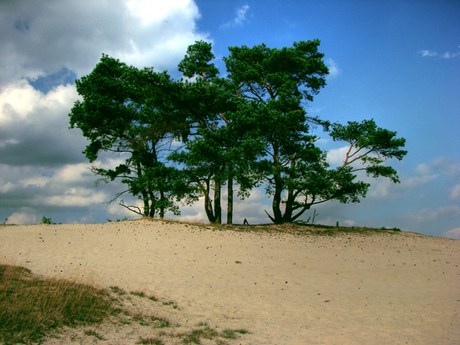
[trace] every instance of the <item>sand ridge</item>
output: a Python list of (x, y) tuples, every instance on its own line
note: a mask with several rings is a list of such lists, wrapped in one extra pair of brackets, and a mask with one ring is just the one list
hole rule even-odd
[[(329, 236), (244, 232), (168, 222), (142, 220), (101, 224), (10, 226), (0, 228), (0, 263), (12, 263), (29, 268), (35, 274), (65, 278), (90, 279), (102, 287), (117, 286), (127, 291), (142, 291), (176, 303), (180, 310), (173, 311), (175, 320), (190, 325), (204, 322), (219, 328), (248, 329), (251, 333), (235, 343), (248, 344), (460, 344), (460, 241), (408, 233), (345, 234)], [(114, 335), (110, 343), (124, 343)]]

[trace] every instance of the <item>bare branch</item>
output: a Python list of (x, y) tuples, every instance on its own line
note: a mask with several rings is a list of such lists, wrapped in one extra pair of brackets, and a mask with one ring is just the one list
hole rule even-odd
[[(130, 211), (143, 216), (143, 214), (140, 208), (134, 205), (126, 205), (122, 202), (124, 201), (122, 199), (119, 203), (120, 206), (124, 207)], [(137, 210), (137, 211), (133, 209), (132, 208), (138, 209)]]

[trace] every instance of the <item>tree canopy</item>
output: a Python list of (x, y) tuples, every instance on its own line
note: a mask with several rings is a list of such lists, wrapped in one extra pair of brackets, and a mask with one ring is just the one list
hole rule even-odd
[[(223, 78), (213, 62), (214, 58), (211, 43), (199, 41), (189, 47), (178, 67), (186, 79), (173, 80), (167, 72), (154, 72), (153, 68), (138, 69), (105, 55), (90, 74), (76, 81), (77, 90), (84, 100), (76, 102), (69, 115), (71, 128), (78, 127), (90, 142), (83, 153), (93, 163), (101, 152), (111, 152), (125, 159), (117, 166), (109, 169), (93, 166), (92, 171), (107, 182), (118, 178), (129, 187), (115, 196), (114, 200), (127, 192), (143, 200), (143, 209), (135, 205), (120, 204), (134, 212), (146, 216), (164, 216), (167, 210), (179, 214), (179, 202), (190, 204), (203, 195), (206, 215), (211, 223), (222, 223), (221, 190), (227, 184), (227, 224), (233, 222), (233, 190), (236, 182), (240, 198), (248, 196), (253, 188), (264, 187), (267, 195), (272, 199), (272, 210), (266, 212), (271, 221), (278, 224), (295, 221), (314, 205), (333, 200), (343, 203), (356, 202), (365, 197), (370, 185), (357, 179), (357, 172), (362, 171), (373, 178), (386, 177), (396, 183), (400, 182), (396, 170), (386, 164), (388, 159), (402, 159), (407, 153), (404, 149), (405, 139), (396, 137), (397, 133), (377, 127), (373, 119), (342, 124), (308, 116), (304, 105), (315, 97), (326, 84), (328, 69), (323, 61), (324, 55), (318, 51), (320, 40), (294, 42), (293, 47), (269, 48), (264, 44), (252, 47), (229, 47), (230, 55), (223, 58), (226, 66), (226, 74)], [(327, 162), (327, 153), (317, 146), (317, 137), (311, 134), (311, 128), (319, 125), (335, 141), (345, 142), (349, 146), (342, 165), (333, 167)]]

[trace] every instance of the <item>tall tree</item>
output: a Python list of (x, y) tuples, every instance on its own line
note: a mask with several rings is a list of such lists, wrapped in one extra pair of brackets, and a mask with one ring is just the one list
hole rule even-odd
[(254, 164), (256, 171), (263, 176), (268, 184), (267, 193), (273, 196), (272, 209), (274, 215), (269, 217), (276, 223), (280, 223), (284, 221), (281, 209), (282, 195), (287, 187), (285, 179), (286, 173), (295, 166), (295, 161), (306, 156), (314, 156), (315, 161), (319, 159), (319, 153), (311, 147), (312, 137), (307, 135), (309, 128), (307, 121), (306, 113), (300, 104), (302, 100), (311, 100), (325, 84), (324, 76), (329, 72), (322, 60), (323, 56), (318, 50), (319, 40), (311, 41), (294, 43), (294, 47), (281, 49), (269, 48), (263, 44), (250, 48), (246, 46), (238, 47), (230, 47), (230, 56), (224, 59), (229, 74), (229, 78), (234, 86), (237, 96), (247, 101), (246, 108), (240, 111), (245, 114), (242, 121), (251, 121), (257, 125), (253, 129), (253, 134), (265, 145), (260, 153), (261, 159)]
[[(332, 170), (326, 160), (326, 153), (315, 146), (316, 137), (309, 134), (311, 125), (320, 125), (328, 129), (330, 124), (317, 118), (308, 117), (301, 103), (311, 100), (326, 84), (325, 80), (328, 70), (321, 58), (325, 56), (318, 51), (320, 40), (295, 42), (293, 47), (279, 49), (266, 47), (264, 44), (250, 48), (245, 46), (229, 48), (231, 54), (228, 58), (224, 58), (231, 81), (238, 97), (246, 100), (245, 107), (241, 107), (240, 126), (250, 127), (252, 135), (264, 144), (257, 161), (253, 161), (253, 168), (256, 175), (261, 177), (266, 186), (266, 192), (273, 198), (271, 215), (266, 211), (270, 219), (277, 224), (296, 220), (313, 205), (331, 200), (337, 200), (344, 203), (351, 202), (359, 202), (359, 196), (364, 197), (370, 185), (356, 179), (354, 172), (363, 169), (370, 175), (389, 177), (397, 183), (397, 176), (394, 169), (383, 165), (385, 159), (393, 157), (400, 159), (407, 153), (399, 148), (404, 145), (404, 139), (394, 139), (396, 133), (376, 128), (374, 121), (364, 121), (361, 125), (350, 122), (348, 126), (332, 125), (331, 135), (336, 140), (344, 140), (350, 143), (350, 150), (343, 165)], [(366, 167), (353, 168), (349, 165), (358, 160), (365, 163)]]
[(152, 68), (139, 69), (104, 55), (91, 73), (76, 81), (77, 91), (83, 97), (83, 101), (76, 101), (69, 115), (71, 128), (80, 128), (83, 134), (90, 142), (84, 152), (90, 162), (94, 162), (102, 151), (115, 153), (125, 160), (117, 166), (109, 169), (93, 167), (92, 171), (101, 176), (103, 181), (108, 182), (119, 178), (129, 188), (117, 194), (114, 200), (127, 192), (143, 200), (143, 210), (134, 205), (126, 205), (122, 200), (119, 204), (140, 215), (153, 217), (158, 213), (162, 219), (167, 210), (178, 213), (177, 200), (185, 198), (186, 201), (193, 201), (193, 194), (190, 188), (184, 183), (179, 171), (165, 164), (167, 155), (175, 138), (186, 132), (185, 120), (175, 106), (178, 101), (181, 85), (172, 81), (166, 73), (155, 73)]
[[(195, 138), (187, 143), (186, 150), (170, 157), (175, 160), (187, 164), (193, 171), (192, 175), (197, 179), (205, 197), (205, 209), (210, 223), (222, 223), (221, 192), (222, 186), (227, 182), (228, 197), (227, 201), (227, 224), (233, 224), (233, 184), (235, 177), (243, 188), (243, 192), (248, 189), (248, 179), (240, 172), (249, 166), (245, 158), (251, 151), (244, 138), (244, 134), (235, 130), (233, 124), (238, 113), (237, 109), (240, 102), (227, 80), (217, 77), (219, 72), (212, 62), (214, 58), (211, 44), (203, 41), (199, 41), (188, 47), (187, 54), (179, 65), (179, 69), (186, 77), (195, 78), (195, 82), (189, 83), (190, 86), (196, 84), (200, 87), (205, 84), (207, 96), (214, 95), (214, 99), (209, 99), (201, 101), (206, 107), (199, 107), (206, 113), (200, 114), (199, 119), (207, 118), (205, 121), (198, 122)], [(210, 187), (214, 187), (214, 210), (210, 200)], [(201, 99), (200, 95), (195, 99)]]

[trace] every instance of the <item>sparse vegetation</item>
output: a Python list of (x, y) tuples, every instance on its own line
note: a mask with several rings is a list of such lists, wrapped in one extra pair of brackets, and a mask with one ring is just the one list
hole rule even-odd
[[(127, 292), (115, 286), (110, 287), (109, 291), (92, 287), (86, 284), (54, 279), (41, 279), (34, 277), (28, 269), (21, 267), (6, 265), (0, 265), (0, 343), (7, 345), (21, 343), (29, 344), (42, 342), (45, 337), (55, 335), (65, 326), (76, 328), (95, 324), (99, 325), (106, 319), (128, 325), (134, 322), (140, 325), (157, 329), (169, 328), (172, 324), (168, 319), (137, 312), (131, 312), (121, 309), (122, 302), (112, 296), (109, 292), (128, 301), (130, 295), (149, 299), (165, 305), (172, 305), (176, 310), (177, 306), (174, 302), (160, 302), (154, 297), (150, 297), (142, 292)], [(215, 339), (216, 344), (228, 344), (222, 339), (237, 339), (236, 333), (245, 334), (249, 332), (242, 330), (226, 330), (220, 333), (210, 327), (205, 323), (199, 323), (198, 328), (179, 333), (159, 331), (156, 337), (140, 337), (136, 344), (150, 344), (161, 345), (165, 344), (159, 337), (180, 338), (183, 344), (201, 344), (201, 339)], [(102, 341), (109, 340), (94, 329), (82, 329), (82, 334), (93, 337)]]
[[(117, 218), (116, 217), (116, 222), (127, 221), (128, 219), (128, 217), (125, 217), (121, 219)], [(113, 220), (107, 218), (107, 220), (109, 223), (114, 221), (111, 221)]]
[(98, 323), (105, 317), (111, 314), (115, 310), (106, 292), (84, 284), (79, 284), (61, 280), (49, 279), (39, 279), (32, 276), (30, 270), (20, 267), (5, 265), (0, 265), (0, 340), (6, 345), (20, 342), (27, 343), (39, 341), (43, 336), (51, 331), (64, 326), (71, 326)]
[(201, 339), (216, 340), (216, 344), (227, 344), (219, 338), (236, 340), (238, 337), (237, 333), (242, 334), (249, 334), (248, 330), (232, 330), (228, 329), (220, 333), (215, 330), (211, 328), (205, 323), (199, 323), (198, 326), (202, 328), (192, 330), (188, 332), (179, 333), (177, 336), (182, 338), (182, 344), (201, 344)]
[[(302, 221), (297, 221), (292, 223), (276, 224), (266, 224), (246, 225), (238, 224), (232, 225), (222, 224), (201, 223), (195, 222), (191, 223), (173, 220), (167, 219), (169, 220), (160, 220), (164, 223), (172, 223), (187, 224), (208, 230), (230, 230), (242, 232), (256, 232), (279, 233), (287, 233), (299, 235), (310, 235), (329, 236), (347, 233), (358, 233), (362, 234), (383, 233), (401, 232), (401, 229), (397, 228), (387, 228), (383, 227), (379, 228), (361, 227), (354, 226), (348, 227), (337, 224), (333, 226), (318, 224), (313, 224)], [(149, 219), (153, 221), (158, 221), (154, 219)]]
[[(42, 218), (42, 224), (54, 225), (58, 224), (54, 222), (53, 223), (51, 218), (46, 218), (44, 215)], [(61, 224), (63, 223), (58, 223)]]
[(163, 345), (164, 343), (159, 339), (155, 337), (156, 338), (144, 338), (140, 337), (139, 341), (136, 342), (136, 344), (148, 344), (159, 345)]
[(234, 330), (226, 329), (228, 330), (224, 330), (220, 336), (227, 339), (237, 339), (238, 337), (239, 336), (235, 333), (243, 334), (247, 334), (250, 333), (246, 330), (241, 329), (239, 330)]
[(106, 339), (95, 331), (96, 330), (87, 330), (83, 332), (85, 333), (84, 334), (88, 336), (93, 336), (97, 338), (99, 340), (108, 340)]

